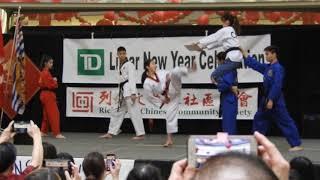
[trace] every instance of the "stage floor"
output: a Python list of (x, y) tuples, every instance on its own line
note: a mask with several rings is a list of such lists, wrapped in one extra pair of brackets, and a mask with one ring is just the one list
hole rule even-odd
[[(186, 157), (186, 144), (188, 135), (175, 135), (174, 139), (175, 145), (170, 148), (163, 148), (161, 144), (165, 141), (165, 135), (155, 134), (150, 134), (146, 136), (145, 140), (141, 141), (132, 141), (131, 138), (134, 134), (121, 134), (111, 139), (99, 139), (98, 136), (102, 134), (94, 133), (62, 133), (68, 138), (64, 140), (59, 140), (49, 137), (44, 137), (42, 141), (50, 142), (56, 146), (58, 152), (67, 152), (71, 154), (75, 157), (84, 157), (89, 152), (94, 151), (98, 151), (104, 154), (111, 153), (115, 153), (120, 159), (161, 160), (177, 160)], [(311, 159), (315, 164), (320, 164), (320, 139), (304, 139), (302, 140), (305, 150), (300, 152), (296, 152), (292, 153), (287, 151), (289, 147), (285, 139), (281, 137), (269, 137), (276, 145), (284, 156), (289, 160), (297, 156), (305, 156)], [(31, 155), (32, 147), (25, 145), (17, 145), (18, 155)]]

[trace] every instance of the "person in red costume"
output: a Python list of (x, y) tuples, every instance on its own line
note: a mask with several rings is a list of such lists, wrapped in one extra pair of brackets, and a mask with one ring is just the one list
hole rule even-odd
[(3, 94), (4, 90), (4, 81), (3, 83), (4, 79), (4, 71), (2, 63), (3, 61), (0, 56), (0, 108), (4, 107), (3, 106), (3, 100), (4, 92)]
[(43, 54), (41, 66), (42, 64), (42, 70), (40, 74), (39, 84), (41, 91), (40, 95), (40, 99), (43, 109), (43, 116), (41, 128), (42, 136), (48, 136), (48, 126), (50, 126), (53, 136), (58, 139), (62, 139), (66, 138), (60, 133), (60, 115), (56, 100), (56, 95), (54, 91), (54, 90), (58, 88), (57, 78), (52, 76), (50, 72), (50, 71), (53, 67), (53, 60), (50, 56), (46, 55), (44, 55)]

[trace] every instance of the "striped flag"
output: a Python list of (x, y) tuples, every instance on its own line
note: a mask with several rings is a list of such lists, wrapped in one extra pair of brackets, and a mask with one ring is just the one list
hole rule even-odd
[(25, 95), (25, 59), (24, 44), (23, 33), (21, 28), (22, 26), (20, 18), (19, 19), (16, 25), (15, 34), (16, 35), (15, 40), (15, 53), (16, 55), (13, 70), (12, 80), (13, 84), (12, 93), (12, 99), (11, 106), (14, 111), (19, 114), (23, 114), (23, 113), (25, 109), (26, 100)]

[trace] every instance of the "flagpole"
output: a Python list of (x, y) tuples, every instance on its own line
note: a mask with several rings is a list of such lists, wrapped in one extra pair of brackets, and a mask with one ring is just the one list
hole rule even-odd
[[(17, 17), (16, 20), (16, 25), (14, 34), (12, 47), (10, 57), (10, 63), (8, 71), (8, 73), (10, 72), (12, 65), (13, 52), (14, 52), (16, 41), (17, 32), (20, 19), (21, 13), (20, 15), (21, 10), (21, 6), (19, 6), (18, 11)], [(10, 81), (10, 75), (8, 75), (7, 78), (7, 80), (4, 91), (5, 93), (5, 97), (9, 97), (7, 96), (6, 95), (8, 91), (8, 84)], [(4, 111), (3, 106), (1, 109), (0, 126), (0, 130), (2, 130), (2, 123)]]

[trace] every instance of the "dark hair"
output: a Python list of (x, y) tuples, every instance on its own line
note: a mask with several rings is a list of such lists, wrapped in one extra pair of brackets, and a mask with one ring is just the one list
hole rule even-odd
[(127, 177), (127, 180), (162, 180), (163, 178), (159, 169), (151, 164), (145, 164), (133, 168), (129, 173)]
[(308, 158), (304, 157), (296, 157), (290, 161), (290, 165), (291, 169), (298, 171), (298, 172), (303, 179), (313, 180), (315, 179), (315, 175), (314, 166), (313, 164)]
[(117, 52), (124, 51), (126, 51), (126, 49), (122, 46), (121, 46), (117, 48)]
[(43, 159), (56, 159), (57, 157), (57, 152), (56, 148), (53, 144), (46, 142), (44, 142), (42, 143), (43, 147)]
[(56, 180), (60, 180), (60, 177), (56, 171), (56, 169), (46, 168), (42, 168), (38, 170), (36, 170), (27, 175), (24, 179), (27, 180), (41, 180), (45, 179)]
[(82, 164), (84, 173), (86, 177), (87, 180), (96, 180), (100, 179), (103, 175), (105, 170), (105, 163), (104, 158), (102, 154), (98, 152), (90, 152), (90, 153), (86, 155)]
[(238, 18), (235, 16), (234, 16), (228, 12), (227, 12), (225, 13), (221, 16), (221, 20), (224, 21), (229, 21), (230, 24), (229, 25), (233, 27), (237, 35), (240, 35), (240, 30), (241, 32), (240, 25)]
[(216, 56), (216, 58), (220, 61), (224, 61), (226, 57), (226, 53), (223, 51), (219, 52)]
[(46, 54), (43, 54), (41, 58), (41, 62), (40, 60), (41, 64), (41, 69), (43, 69), (44, 68), (46, 63), (51, 60), (52, 60), (54, 59), (50, 56)]
[(264, 51), (267, 51), (272, 53), (276, 53), (277, 57), (279, 53), (279, 48), (277, 46), (271, 45), (269, 47), (268, 45), (265, 49), (264, 47)]
[(209, 158), (201, 168), (197, 175), (195, 179), (198, 180), (206, 180), (217, 179), (217, 177), (221, 177), (221, 173), (224, 171), (228, 171), (232, 168), (240, 168), (243, 173), (240, 174), (247, 177), (237, 177), (248, 180), (253, 180), (257, 179), (262, 180), (278, 180), (277, 176), (274, 173), (259, 157), (238, 152), (228, 152), (224, 153), (218, 154)]
[(57, 158), (60, 159), (68, 160), (72, 162), (73, 163), (75, 163), (72, 155), (66, 152), (61, 152), (57, 154)]
[(153, 59), (149, 59), (145, 61), (144, 62), (144, 71), (141, 77), (141, 81), (142, 85), (143, 85), (147, 77), (147, 68), (154, 59), (153, 57)]
[(2, 173), (6, 171), (12, 165), (13, 165), (16, 159), (16, 150), (15, 146), (12, 143), (6, 142), (0, 144), (0, 173)]

